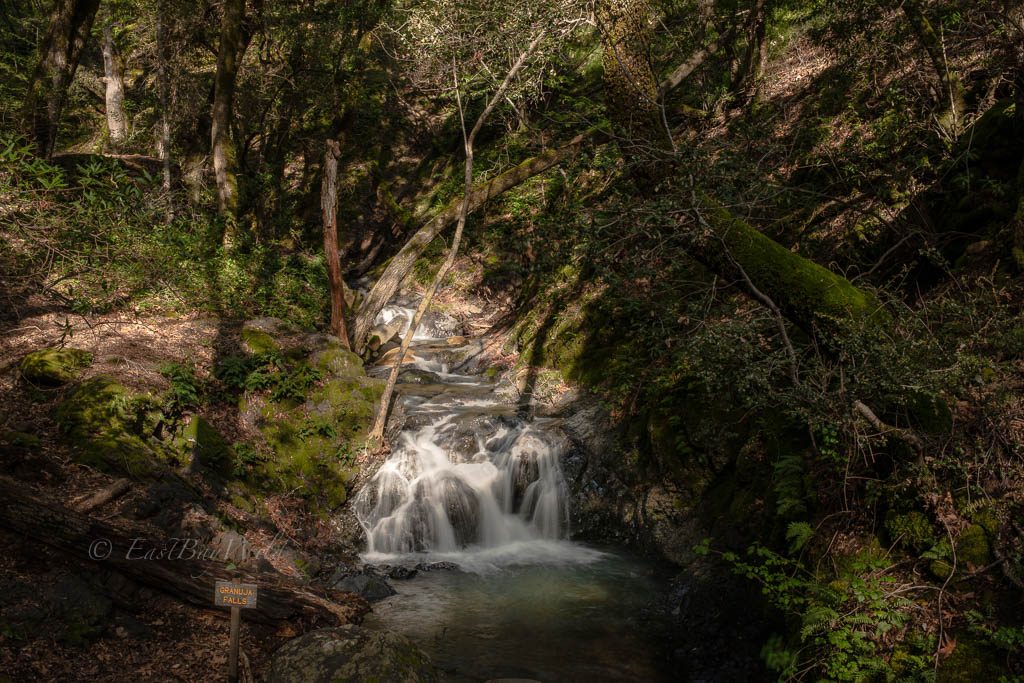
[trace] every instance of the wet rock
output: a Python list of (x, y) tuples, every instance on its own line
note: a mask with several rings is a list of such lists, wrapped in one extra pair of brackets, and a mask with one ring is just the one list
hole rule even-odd
[(384, 578), (371, 573), (362, 573), (358, 574), (345, 574), (332, 576), (331, 585), (334, 589), (358, 594), (371, 602), (379, 601), (396, 594), (395, 590), (390, 586)]
[(25, 356), (21, 363), (20, 368), (22, 376), (25, 380), (33, 384), (47, 386), (58, 386), (75, 380), (82, 369), (90, 364), (93, 355), (83, 350), (68, 348), (56, 349), (50, 348), (32, 352)]
[(400, 566), (390, 568), (388, 572), (388, 577), (394, 580), (407, 580), (416, 576), (418, 572), (417, 569)]
[(430, 683), (441, 680), (439, 673), (426, 655), (404, 636), (388, 632), (374, 631), (351, 625), (313, 631), (286, 643), (275, 653), (267, 679), (269, 683), (361, 683), (371, 681), (387, 681), (391, 683)]
[(440, 562), (424, 563), (420, 563), (415, 566), (415, 569), (419, 571), (429, 572), (434, 571), (454, 571), (460, 569), (455, 563), (444, 561), (438, 561)]

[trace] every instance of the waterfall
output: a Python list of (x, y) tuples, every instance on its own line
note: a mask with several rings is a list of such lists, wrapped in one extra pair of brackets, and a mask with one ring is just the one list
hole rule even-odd
[[(479, 410), (482, 406), (471, 401), (449, 406), (433, 406), (433, 420), (424, 426), (404, 431), (393, 453), (355, 498), (355, 512), (367, 535), (369, 556), (417, 553), (448, 553), (477, 549), (493, 549), (512, 544), (564, 538), (568, 532), (568, 495), (560, 464), (562, 443), (536, 426), (519, 418), (490, 416)], [(475, 451), (464, 446), (468, 436), (476, 440)]]

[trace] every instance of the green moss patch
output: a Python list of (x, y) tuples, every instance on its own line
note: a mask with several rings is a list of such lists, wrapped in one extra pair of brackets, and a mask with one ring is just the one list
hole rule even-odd
[(152, 402), (147, 395), (135, 395), (111, 378), (100, 376), (84, 382), (57, 408), (56, 418), (62, 437), (74, 447), (75, 457), (78, 462), (109, 472), (121, 472), (134, 476), (150, 475), (158, 470), (163, 456), (159, 449), (143, 436)]
[(20, 367), (21, 373), (24, 379), (34, 384), (48, 386), (58, 386), (72, 381), (76, 379), (81, 369), (89, 365), (92, 361), (92, 354), (83, 350), (68, 348), (59, 349), (51, 348), (30, 352), (22, 361)]

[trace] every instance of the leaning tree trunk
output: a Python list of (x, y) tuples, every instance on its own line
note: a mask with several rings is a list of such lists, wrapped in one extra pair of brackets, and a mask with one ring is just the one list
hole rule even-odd
[(652, 165), (671, 145), (670, 134), (665, 124), (659, 97), (658, 83), (652, 68), (649, 51), (651, 11), (647, 0), (600, 0), (597, 13), (602, 52), (605, 104), (620, 150), (633, 173), (641, 180), (651, 181), (654, 177)]
[(827, 343), (843, 333), (850, 325), (871, 320), (884, 321), (888, 315), (873, 295), (856, 287), (847, 279), (784, 247), (763, 234), (710, 198), (701, 195), (695, 199), (692, 215), (696, 222), (685, 232), (689, 237), (687, 253), (714, 272), (734, 280), (748, 281), (748, 287), (754, 287), (772, 300), (784, 316), (803, 330)]
[(474, 160), (474, 142), (485, 122), (525, 64), (529, 57), (536, 49), (546, 34), (542, 28), (512, 66), (478, 118), (471, 131), (467, 134), (465, 126), (464, 112), (460, 95), (457, 71), (453, 74), (456, 98), (462, 127), (465, 154), (464, 173), (464, 193), (459, 209), (455, 234), (447, 256), (415, 313), (401, 344), (396, 361), (391, 370), (374, 424), (369, 435), (369, 440), (380, 442), (383, 438), (388, 417), (390, 402), (406, 354), (419, 324), (444, 278), (453, 266), (457, 255), (465, 225), (470, 209)]
[(530, 158), (507, 171), (486, 182), (476, 185), (467, 196), (454, 198), (437, 214), (421, 227), (389, 262), (387, 267), (360, 307), (353, 326), (353, 344), (356, 352), (361, 353), (364, 347), (370, 330), (377, 315), (394, 295), (420, 255), (437, 235), (450, 224), (458, 220), (464, 200), (468, 205), (468, 212), (472, 212), (485, 204), (488, 200), (505, 192), (579, 154), (589, 139), (594, 138), (605, 140), (606, 136), (596, 131), (590, 131), (576, 137), (565, 145)]
[(121, 151), (127, 139), (128, 131), (127, 118), (124, 106), (124, 98), (123, 70), (120, 56), (114, 43), (112, 26), (112, 22), (108, 18), (103, 27), (103, 39), (102, 48), (104, 67), (106, 118), (110, 144), (113, 151)]
[[(353, 345), (356, 353), (362, 353), (376, 316), (394, 295), (420, 255), (439, 233), (458, 218), (463, 197), (458, 197), (450, 202), (444, 209), (423, 225), (392, 259), (358, 310), (353, 327)], [(543, 153), (527, 160), (487, 182), (476, 186), (469, 195), (469, 212), (475, 211), (490, 199), (578, 155), (584, 148), (586, 143), (602, 144), (608, 141), (608, 135), (596, 128), (579, 135), (563, 146)], [(727, 33), (714, 42), (691, 55), (672, 72), (658, 87), (659, 99), (678, 86), (690, 75), (713, 53), (729, 42), (733, 32), (731, 28)]]
[(338, 161), (340, 149), (336, 140), (326, 140), (321, 197), (323, 220), (323, 232), (325, 256), (327, 260), (331, 305), (331, 314), (330, 331), (341, 340), (345, 348), (350, 349), (350, 344), (346, 327), (344, 287), (339, 255), (337, 233), (337, 183)]
[(237, 151), (231, 136), (234, 98), (239, 63), (244, 53), (242, 34), (242, 24), (244, 20), (245, 0), (225, 0), (221, 26), (215, 78), (211, 128), (211, 152), (217, 190), (219, 212), (229, 221), (225, 234), (225, 241), (231, 241), (238, 208)]
[(949, 135), (954, 136), (959, 132), (966, 112), (965, 89), (957, 73), (951, 69), (946, 59), (944, 47), (930, 22), (925, 15), (919, 0), (904, 0), (901, 6), (918, 40), (927, 53), (941, 84), (940, 104), (943, 108), (941, 114), (937, 117), (939, 124)]
[(83, 50), (87, 42), (101, 0), (55, 0), (48, 30), (40, 45), (39, 60), (31, 77), (25, 102), (23, 106), (23, 119), (29, 135), (34, 142), (40, 154), (48, 158), (53, 154), (60, 120), (68, 89), (72, 81)]

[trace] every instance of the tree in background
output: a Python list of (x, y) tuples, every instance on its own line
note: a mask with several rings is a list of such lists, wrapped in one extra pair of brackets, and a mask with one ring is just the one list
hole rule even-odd
[(55, 0), (48, 27), (40, 46), (37, 64), (30, 79), (23, 110), (23, 117), (27, 133), (35, 143), (41, 155), (48, 157), (54, 153), (61, 116), (69, 88), (88, 40), (101, 0)]

